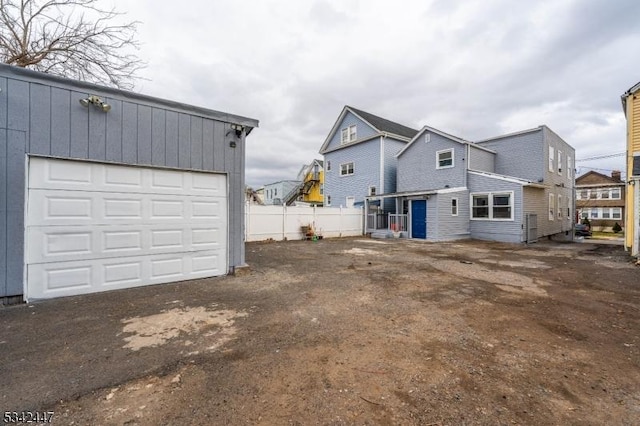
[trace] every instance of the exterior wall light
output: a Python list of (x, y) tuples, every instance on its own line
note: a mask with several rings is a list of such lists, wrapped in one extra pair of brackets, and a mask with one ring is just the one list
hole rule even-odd
[(87, 107), (91, 104), (102, 110), (104, 112), (109, 112), (112, 106), (108, 104), (95, 95), (88, 95), (87, 97), (79, 100), (79, 102), (82, 106)]

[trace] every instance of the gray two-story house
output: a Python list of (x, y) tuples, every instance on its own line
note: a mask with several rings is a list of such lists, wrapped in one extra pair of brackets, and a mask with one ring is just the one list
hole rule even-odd
[[(320, 153), (324, 155), (325, 180), (324, 185), (324, 206), (329, 207), (351, 207), (364, 205), (365, 197), (383, 193), (392, 193), (396, 191), (396, 154), (407, 145), (418, 131), (405, 126), (349, 106), (345, 106), (320, 149)], [(376, 199), (369, 204), (379, 211), (383, 208)], [(393, 203), (389, 200), (389, 205), (393, 207)]]
[[(471, 142), (425, 125), (397, 155), (397, 192), (366, 197), (366, 208), (369, 212), (369, 203), (391, 200), (395, 207), (395, 213), (390, 213), (386, 233), (397, 232), (410, 238), (438, 241), (465, 238), (474, 238), (508, 242), (532, 241), (544, 236), (559, 235), (571, 238), (573, 225), (574, 149), (546, 126), (475, 142)], [(369, 222), (369, 231), (375, 232), (380, 223)]]

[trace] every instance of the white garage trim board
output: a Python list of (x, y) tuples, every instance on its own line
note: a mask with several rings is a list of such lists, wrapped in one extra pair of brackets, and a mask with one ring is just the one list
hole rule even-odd
[(228, 220), (228, 200), (226, 174), (221, 174), (32, 157), (29, 161), (26, 224), (26, 299), (42, 299), (222, 275), (227, 274)]

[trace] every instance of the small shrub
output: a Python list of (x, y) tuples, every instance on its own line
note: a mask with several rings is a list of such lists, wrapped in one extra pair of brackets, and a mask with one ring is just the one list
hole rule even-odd
[(618, 222), (616, 222), (613, 227), (612, 229), (614, 233), (618, 233), (622, 231), (622, 229)]
[(590, 220), (587, 218), (583, 218), (581, 223), (584, 225), (587, 225), (590, 229)]

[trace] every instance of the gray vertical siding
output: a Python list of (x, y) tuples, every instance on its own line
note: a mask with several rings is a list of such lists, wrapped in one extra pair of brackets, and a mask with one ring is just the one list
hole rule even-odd
[[(8, 137), (6, 129), (0, 127), (0, 212), (7, 212), (7, 192), (8, 188), (7, 169), (8, 165), (7, 160), (7, 145)], [(7, 251), (8, 247), (7, 232), (7, 214), (0, 214), (0, 295), (5, 295), (10, 294), (7, 287)], [(3, 116), (6, 120), (6, 115)]]
[(6, 235), (7, 243), (6, 264), (7, 296), (22, 294), (23, 284), (23, 264), (24, 254), (22, 249), (24, 245), (24, 215), (25, 193), (25, 153), (27, 148), (26, 133), (22, 131), (7, 130), (7, 181), (8, 185), (6, 196)]
[[(250, 119), (140, 95), (26, 71), (0, 65), (0, 200), (0, 297), (23, 294), (23, 251), (14, 247), (23, 247), (24, 239), (25, 169), (27, 154), (116, 162), (124, 164), (182, 168), (227, 173), (229, 189), (229, 269), (244, 264), (243, 220), (245, 140), (228, 131), (232, 122), (255, 128), (258, 122)], [(87, 108), (80, 105), (79, 100), (89, 94), (98, 95), (113, 107), (107, 114), (94, 107)], [(230, 140), (236, 140), (236, 149), (229, 146)]]

